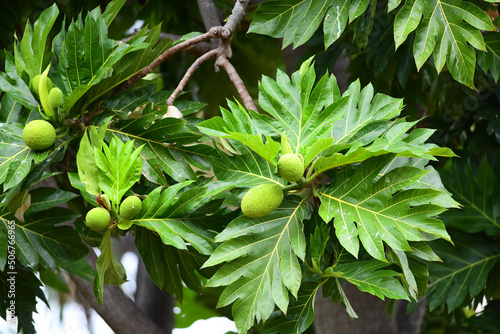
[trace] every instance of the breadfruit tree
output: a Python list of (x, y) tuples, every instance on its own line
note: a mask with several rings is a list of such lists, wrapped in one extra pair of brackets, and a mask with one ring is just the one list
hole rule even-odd
[[(101, 308), (112, 295), (107, 287), (127, 282), (126, 272), (112, 244), (131, 236), (153, 283), (182, 303), (188, 290), (217, 299), (216, 310), (234, 320), (239, 333), (302, 333), (313, 329), (315, 299), (324, 297), (342, 304), (351, 318), (358, 317), (343, 289), (348, 284), (386, 301), (408, 300), (409, 312), (425, 301), (429, 314), (447, 311), (440, 324), (427, 319), (426, 327), (450, 325), (485, 332), (494, 325), (498, 302), (499, 245), (498, 201), (499, 95), (500, 44), (498, 6), (492, 1), (391, 1), (387, 2), (298, 0), (276, 1), (198, 1), (201, 17), (181, 24), (174, 14), (157, 17), (171, 9), (180, 19), (189, 14), (195, 3), (135, 5), (116, 0), (76, 15), (55, 4), (43, 10), (33, 24), (28, 21), (3, 54), (4, 63), (0, 78), (0, 313), (8, 322), (17, 317), (17, 330), (35, 334), (33, 315), (37, 302), (48, 302), (39, 287), (73, 283), (117, 333), (165, 332), (132, 306), (118, 318)], [(133, 19), (147, 18), (145, 25), (128, 36), (116, 27), (133, 13), (128, 6), (145, 10)], [(282, 63), (280, 49), (292, 44), (301, 60), (293, 65)], [(333, 65), (348, 62), (349, 79), (332, 74)], [(228, 75), (223, 80), (207, 70), (209, 61)], [(137, 325), (124, 328), (118, 323), (138, 318)], [(175, 25), (184, 35), (164, 34)], [(484, 313), (473, 314), (479, 303), (484, 303)], [(101, 250), (96, 260), (93, 246)]]

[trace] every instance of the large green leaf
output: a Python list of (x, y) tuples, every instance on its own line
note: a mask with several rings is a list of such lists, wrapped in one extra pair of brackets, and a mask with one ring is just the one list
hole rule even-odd
[[(142, 36), (127, 43), (120, 43), (108, 38), (108, 31), (106, 22), (101, 13), (99, 7), (87, 14), (84, 24), (81, 16), (70, 24), (67, 31), (63, 28), (56, 38), (54, 50), (58, 60), (58, 71), (55, 81), (61, 84), (65, 97), (63, 109), (68, 113), (79, 99), (93, 86), (109, 75), (112, 68), (125, 55), (132, 52), (147, 48), (149, 44), (145, 42), (146, 37)], [(93, 100), (96, 96), (90, 96), (89, 102)], [(102, 91), (97, 95), (102, 95), (106, 91)]]
[(240, 187), (247, 187), (254, 186), (265, 183), (273, 183), (282, 184), (283, 182), (275, 172), (275, 167), (245, 146), (236, 142), (233, 142), (233, 146), (241, 153), (229, 156), (219, 150), (219, 157), (213, 159), (214, 173), (219, 180), (223, 180), (229, 182), (233, 182)]
[(463, 206), (460, 210), (451, 210), (443, 214), (442, 218), (445, 223), (450, 226), (455, 226), (469, 233), (476, 233), (483, 230), (487, 235), (496, 236), (500, 235), (500, 189), (497, 176), (494, 173), (489, 165), (488, 161), (485, 157), (476, 172), (474, 172), (470, 162), (454, 161), (451, 173), (447, 172), (443, 173), (443, 180), (446, 186)]
[[(123, 119), (114, 123), (114, 129), (108, 129), (125, 141), (133, 140), (136, 147), (143, 146), (141, 153), (143, 160), (143, 173), (150, 181), (164, 185), (168, 184), (164, 172), (177, 181), (197, 178), (194, 169), (208, 170), (212, 169), (209, 161), (215, 150), (207, 145), (195, 143), (203, 136), (195, 126), (197, 120), (193, 118), (178, 119), (164, 116), (166, 112), (166, 101), (169, 95), (162, 92), (154, 94), (155, 86), (148, 86), (137, 90), (123, 92), (106, 102), (106, 106), (111, 109)], [(180, 101), (176, 104), (182, 114), (187, 115), (199, 110), (205, 104), (187, 101)]]
[(144, 227), (158, 234), (165, 245), (169, 245), (182, 250), (187, 250), (186, 242), (188, 243), (200, 253), (204, 255), (210, 255), (213, 251), (214, 247), (211, 242), (215, 234), (199, 222), (213, 212), (202, 210), (201, 207), (205, 204), (213, 197), (224, 191), (234, 187), (232, 184), (221, 182), (213, 182), (206, 186), (200, 185), (181, 192), (181, 190), (191, 184), (194, 181), (185, 181), (169, 187), (162, 191), (160, 187), (152, 191), (143, 202), (142, 209), (138, 215), (132, 222), (136, 225)]
[[(57, 269), (60, 263), (64, 263), (80, 259), (88, 253), (88, 249), (82, 242), (77, 232), (71, 227), (67, 225), (59, 226), (54, 226), (77, 218), (79, 215), (68, 209), (59, 207), (45, 210), (43, 216), (35, 212), (25, 216), (25, 223), (16, 222), (15, 229), (16, 233), (15, 246), (17, 260), (23, 265), (31, 268), (35, 268), (40, 264), (53, 271)], [(9, 221), (15, 220), (12, 214), (2, 214), (0, 217), (0, 228), (7, 231)], [(52, 206), (56, 203), (52, 201)]]
[(85, 102), (87, 105), (98, 97), (110, 92), (113, 89), (128, 79), (148, 65), (162, 53), (172, 46), (172, 41), (167, 38), (158, 42), (162, 25), (158, 25), (149, 30), (145, 27), (131, 39), (128, 43), (134, 43), (143, 40), (148, 46), (132, 52), (127, 53), (113, 65), (113, 75), (102, 79), (99, 83), (89, 88), (88, 95), (92, 98)]
[(25, 124), (32, 120), (40, 118), (39, 114), (32, 110), (25, 109), (24, 112), (21, 112), (23, 106), (21, 103), (14, 100), (7, 94), (4, 94), (1, 100), (0, 117), (0, 122), (5, 123), (20, 123)]
[(433, 189), (408, 189), (429, 171), (413, 167), (403, 167), (397, 168), (378, 178), (379, 173), (392, 161), (392, 156), (382, 156), (370, 159), (360, 164), (357, 169), (345, 169), (336, 173), (333, 182), (320, 191), (321, 204), (319, 212), (325, 223), (334, 219), (335, 232), (343, 247), (350, 253), (357, 257), (359, 250), (359, 240), (370, 255), (381, 261), (387, 261), (385, 256), (384, 243), (389, 247), (396, 250), (411, 251), (408, 241), (424, 241), (421, 231), (449, 240), (449, 236), (442, 222), (433, 218), (445, 210), (441, 206), (433, 204), (434, 199), (439, 196), (440, 192)]
[(23, 62), (25, 66), (24, 69), (28, 74), (30, 78), (42, 73), (45, 68), (47, 59), (46, 44), (49, 33), (55, 22), (59, 13), (58, 6), (54, 4), (42, 12), (34, 25), (34, 30), (28, 22), (26, 25), (24, 32), (22, 41), (20, 43), (20, 49)]
[[(485, 42), (480, 32), (484, 30), (491, 31), (495, 30), (490, 18), (481, 8), (471, 2), (459, 0), (409, 0), (398, 10), (394, 23), (394, 38), (396, 49), (407, 39), (409, 34), (416, 30), (416, 35), (413, 45), (414, 57), (419, 70), (432, 53), (436, 69), (440, 72), (445, 64), (455, 80), (474, 89), (473, 83), (476, 60), (474, 49), (486, 51)], [(310, 39), (323, 21), (323, 32), (326, 49), (341, 36), (348, 23), (352, 25), (358, 46), (363, 47), (372, 29), (373, 19), (369, 0), (288, 0), (286, 1), (267, 1), (260, 4), (251, 24), (249, 31), (283, 39), (284, 47), (294, 42), (294, 47), (301, 45)], [(399, 6), (401, 0), (388, 2), (388, 10), (392, 11)], [(491, 43), (492, 47), (488, 51), (498, 49)], [(485, 66), (492, 61), (482, 62)], [(492, 68), (492, 73), (497, 71)]]
[(30, 192), (31, 198), (31, 204), (29, 208), (26, 212), (26, 214), (37, 212), (44, 211), (51, 208), (55, 206), (66, 202), (78, 196), (77, 194), (59, 189), (55, 188), (47, 187), (41, 187), (35, 189)]
[(397, 47), (405, 41), (408, 35), (416, 29), (416, 35), (413, 47), (417, 68), (419, 70), (432, 53), (436, 69), (440, 72), (446, 63), (448, 69), (455, 80), (474, 89), (473, 81), (476, 57), (473, 47), (479, 50), (487, 50), (480, 30), (492, 31), (495, 29), (488, 15), (481, 9), (470, 2), (458, 0), (433, 0), (429, 2), (422, 0), (407, 0), (396, 16), (394, 24), (394, 36)]
[(274, 166), (276, 166), (277, 158), (280, 148), (280, 144), (268, 136), (263, 140), (262, 136), (256, 128), (252, 126), (252, 122), (245, 108), (239, 104), (228, 101), (231, 112), (221, 107), (222, 117), (214, 117), (199, 124), (198, 127), (208, 135), (236, 140), (243, 144), (254, 151)]
[(180, 302), (183, 300), (183, 282), (192, 290), (200, 293), (202, 285), (200, 279), (196, 274), (208, 257), (200, 254), (190, 247), (182, 250), (174, 247), (165, 245), (160, 237), (154, 232), (142, 227), (137, 227), (135, 234), (135, 244), (144, 262), (145, 267), (154, 283), (161, 289), (165, 289), (174, 298)]
[(500, 259), (500, 248), (497, 242), (478, 236), (471, 234), (457, 233), (453, 233), (452, 237), (455, 244), (455, 247), (448, 243), (440, 240), (432, 242), (431, 247), (444, 262), (433, 262), (429, 263), (429, 270), (431, 278), (431, 282), (426, 296), (431, 310), (445, 302), (450, 312), (463, 304), (464, 301), (470, 301), (475, 297), (488, 285), (492, 284), (496, 285), (497, 282), (487, 282), (489, 273)]
[(325, 47), (327, 48), (340, 37), (348, 22), (352, 23), (357, 18), (365, 12), (370, 2), (366, 0), (288, 0), (284, 1), (268, 1), (261, 4), (258, 9), (250, 27), (249, 32), (264, 34), (277, 38), (283, 38), (283, 47), (293, 43), (295, 48), (307, 42), (317, 30), (324, 18), (323, 28), (324, 32)]
[[(346, 112), (348, 105), (347, 97), (341, 98), (335, 77), (325, 74), (315, 85), (316, 75), (310, 59), (303, 63), (299, 71), (295, 72), (291, 79), (283, 72), (278, 69), (276, 80), (264, 76), (259, 86), (259, 101), (261, 106), (271, 117), (251, 111), (251, 119), (244, 109), (234, 104), (230, 104), (232, 113), (223, 110), (223, 118), (214, 118), (198, 124), (202, 131), (213, 136), (238, 140), (275, 166), (279, 149), (279, 144), (275, 142), (269, 137), (285, 136), (292, 152), (304, 155), (310, 161), (329, 146), (330, 142), (326, 140), (336, 121)], [(262, 136), (266, 138), (263, 143)]]
[(276, 305), (285, 313), (289, 303), (288, 291), (297, 298), (302, 276), (299, 259), (304, 260), (306, 244), (303, 229), (302, 220), (309, 218), (309, 211), (306, 204), (303, 200), (290, 198), (285, 200), (277, 210), (270, 214), (260, 218), (250, 218), (241, 216), (233, 220), (223, 232), (216, 237), (215, 242), (223, 242), (214, 252), (203, 267), (208, 267), (227, 262), (210, 280), (206, 286), (213, 287), (227, 285), (218, 302), (219, 307), (234, 303), (232, 310), (239, 333), (246, 333), (255, 321), (267, 320), (271, 315)]

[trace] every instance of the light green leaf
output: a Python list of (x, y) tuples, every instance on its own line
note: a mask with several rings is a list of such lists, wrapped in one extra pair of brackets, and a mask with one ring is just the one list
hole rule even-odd
[(332, 0), (332, 4), (328, 10), (325, 19), (323, 27), (325, 38), (325, 49), (327, 48), (337, 40), (345, 29), (348, 21), (349, 15), (349, 10), (351, 6), (351, 0)]
[(408, 241), (420, 241), (424, 240), (420, 232), (425, 232), (449, 240), (450, 239), (442, 223), (434, 217), (445, 210), (432, 202), (441, 193), (431, 189), (414, 189), (404, 190), (405, 187), (410, 187), (429, 171), (412, 167), (402, 167), (393, 170), (374, 182), (383, 168), (393, 159), (389, 156), (372, 158), (362, 163), (356, 170), (346, 169), (337, 173), (332, 183), (320, 191), (321, 204), (319, 212), (324, 221), (329, 222), (333, 217), (336, 234), (343, 247), (354, 256), (358, 255), (360, 240), (367, 251), (371, 256), (381, 261), (387, 261), (385, 257), (384, 242), (391, 248), (396, 250), (411, 251)]
[(52, 28), (56, 20), (59, 13), (57, 4), (54, 4), (43, 11), (37, 20), (34, 25), (34, 30), (28, 22), (26, 25), (20, 47), (22, 59), (25, 65), (24, 69), (28, 74), (32, 80), (36, 75), (41, 74), (47, 64), (43, 62), (49, 58), (45, 52), (47, 39), (50, 31)]
[(115, 285), (121, 285), (127, 281), (125, 269), (121, 263), (112, 255), (111, 238), (111, 231), (107, 230), (103, 237), (99, 248), (101, 252), (96, 262), (97, 273), (94, 280), (94, 292), (100, 306), (103, 301), (104, 284)]
[(120, 139), (114, 136), (109, 145), (103, 144), (102, 147), (104, 152), (94, 147), (94, 156), (96, 164), (99, 169), (98, 173), (99, 187), (109, 198), (115, 207), (118, 212), (118, 205), (125, 194), (140, 178), (142, 169), (142, 162), (140, 155), (141, 147), (134, 149), (133, 145), (133, 141), (124, 144)]
[(295, 48), (307, 42), (318, 28), (327, 10), (330, 5), (330, 1), (310, 0), (286, 0), (284, 1), (269, 1), (260, 5), (250, 27), (249, 32), (264, 34), (278, 38), (283, 36), (283, 47), (285, 47), (293, 42)]
[(102, 143), (96, 142), (91, 143), (88, 136), (88, 131), (86, 130), (82, 137), (80, 141), (80, 145), (76, 156), (76, 160), (78, 169), (79, 182), (83, 183), (85, 187), (86, 192), (95, 196), (96, 196), (100, 193), (98, 173), (98, 169), (95, 158), (94, 151), (94, 146), (100, 148), (102, 145)]
[(223, 242), (214, 252), (203, 267), (208, 267), (227, 262), (210, 280), (207, 286), (212, 287), (227, 285), (218, 302), (219, 307), (225, 306), (235, 302), (232, 309), (239, 332), (245, 333), (253, 324), (255, 319), (259, 321), (269, 319), (276, 305), (285, 313), (289, 303), (287, 289), (293, 295), (297, 297), (302, 277), (299, 259), (304, 260), (305, 254), (305, 238), (303, 234), (302, 220), (309, 218), (309, 212), (305, 201), (291, 198), (284, 200), (280, 207), (272, 213), (260, 218), (250, 218), (241, 216), (232, 221), (224, 231), (216, 237), (215, 242)]
[(266, 183), (272, 183), (283, 184), (284, 182), (275, 172), (275, 167), (245, 146), (236, 142), (233, 142), (233, 146), (242, 154), (238, 155), (229, 156), (220, 151), (218, 157), (213, 159), (213, 169), (214, 173), (219, 180), (223, 180), (227, 182), (233, 182), (240, 187), (250, 187)]
[(349, 282), (357, 286), (359, 290), (372, 294), (385, 301), (385, 297), (395, 299), (408, 299), (406, 293), (400, 283), (395, 277), (400, 275), (396, 272), (388, 269), (380, 270), (389, 265), (374, 259), (371, 260), (342, 263), (334, 267), (330, 267), (325, 270), (325, 276), (337, 277), (346, 279)]
[[(427, 59), (433, 54), (435, 66), (439, 73), (445, 64), (454, 79), (470, 88), (474, 88), (473, 78), (476, 59), (473, 47), (479, 50), (485, 50), (485, 45), (480, 30), (494, 31), (494, 27), (488, 15), (481, 9), (472, 3), (458, 0), (434, 0), (428, 3), (422, 0), (412, 0), (405, 2), (404, 9), (395, 17), (394, 30), (396, 46), (400, 45), (411, 31), (416, 30), (416, 35), (413, 47), (417, 69), (420, 69)], [(419, 24), (422, 13), (424, 18)]]
[(192, 181), (185, 181), (169, 187), (162, 192), (160, 187), (153, 190), (142, 203), (142, 210), (132, 222), (136, 225), (144, 227), (152, 231), (159, 235), (164, 244), (172, 246), (178, 249), (187, 249), (186, 243), (188, 243), (200, 253), (204, 255), (209, 255), (213, 252), (214, 246), (210, 243), (215, 235), (210, 231), (200, 224), (200, 220), (212, 213), (199, 209), (213, 197), (224, 191), (234, 187), (231, 183), (213, 182), (208, 187), (194, 187), (181, 193), (177, 196), (181, 189), (192, 183)]
[(120, 10), (123, 6), (125, 4), (126, 0), (114, 0), (116, 1), (111, 1), (107, 6), (103, 14), (102, 15), (104, 20), (105, 20), (107, 27), (109, 27), (115, 17)]

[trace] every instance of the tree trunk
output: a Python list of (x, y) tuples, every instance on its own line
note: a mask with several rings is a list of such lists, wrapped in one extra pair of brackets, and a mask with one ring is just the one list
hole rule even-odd
[(413, 313), (406, 315), (407, 301), (398, 301), (395, 310), (394, 319), (386, 309), (387, 303), (376, 297), (368, 293), (359, 291), (357, 287), (351, 284), (347, 283), (342, 286), (345, 293), (354, 310), (358, 314), (359, 319), (351, 319), (347, 313), (344, 306), (340, 303), (334, 304), (330, 298), (322, 298), (321, 291), (318, 294), (315, 303), (315, 319), (314, 324), (316, 334), (396, 334), (415, 334), (419, 333), (425, 310), (425, 304), (421, 303)]
[(150, 278), (145, 268), (141, 257), (139, 255), (139, 259), (136, 283), (137, 283), (137, 289), (135, 295), (135, 303), (158, 327), (162, 328), (164, 334), (171, 334), (174, 327), (174, 316), (173, 309), (175, 305), (175, 300), (166, 292), (159, 289)]

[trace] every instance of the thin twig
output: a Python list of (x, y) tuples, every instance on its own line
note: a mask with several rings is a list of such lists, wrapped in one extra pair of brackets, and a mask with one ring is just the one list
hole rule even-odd
[(251, 97), (242, 80), (238, 74), (236, 70), (226, 57), (219, 57), (216, 62), (216, 66), (221, 66), (227, 73), (230, 79), (233, 83), (237, 90), (242, 100), (244, 105), (247, 110), (251, 110), (258, 111)]
[(212, 27), (210, 31), (204, 34), (192, 38), (178, 44), (168, 49), (164, 52), (157, 58), (151, 63), (143, 69), (121, 85), (117, 91), (116, 94), (131, 87), (134, 84), (158, 67), (165, 60), (172, 55), (180, 51), (198, 43), (206, 41), (213, 38), (220, 38), (222, 33), (223, 27)]
[(167, 101), (167, 105), (171, 106), (186, 84), (192, 75), (199, 67), (202, 64), (209, 59), (214, 58), (218, 55), (218, 50), (216, 49), (208, 52), (196, 59), (196, 60), (188, 69), (181, 80), (176, 88)]

